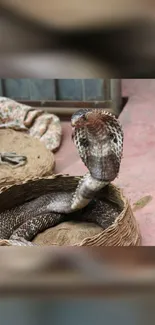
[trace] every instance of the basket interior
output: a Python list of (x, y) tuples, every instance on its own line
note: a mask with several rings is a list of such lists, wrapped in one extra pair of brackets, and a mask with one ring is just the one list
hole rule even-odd
[[(42, 179), (31, 180), (21, 184), (17, 184), (1, 189), (0, 198), (0, 213), (7, 209), (11, 210), (10, 209), (29, 201), (39, 197), (40, 196), (50, 192), (58, 192), (63, 190), (61, 189), (65, 189), (65, 192), (70, 192), (74, 191), (81, 177), (61, 176), (54, 177), (40, 178)], [(105, 199), (114, 203), (118, 205), (122, 211), (124, 208), (124, 201), (122, 200), (120, 191), (116, 187), (111, 184), (109, 184), (98, 193), (97, 196), (99, 198)]]

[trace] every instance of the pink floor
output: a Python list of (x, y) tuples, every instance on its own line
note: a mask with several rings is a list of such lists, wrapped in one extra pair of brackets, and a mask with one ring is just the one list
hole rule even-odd
[[(155, 161), (155, 80), (146, 79), (128, 80), (127, 79), (122, 81), (122, 91), (124, 96), (129, 96), (129, 100), (124, 109), (120, 117), (124, 130), (124, 156), (122, 162), (119, 178), (114, 182), (124, 190), (124, 192), (129, 198), (132, 205), (138, 200), (148, 195), (152, 196), (152, 200), (144, 207), (134, 212), (140, 226), (144, 245), (155, 246)], [(62, 145), (56, 156), (56, 173), (67, 173), (71, 175), (81, 175), (85, 173), (86, 169), (81, 161), (75, 148), (71, 140), (71, 130), (69, 122), (63, 122), (62, 125), (64, 135)]]

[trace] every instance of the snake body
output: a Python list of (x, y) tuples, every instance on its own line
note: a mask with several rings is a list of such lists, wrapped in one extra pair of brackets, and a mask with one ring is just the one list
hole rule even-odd
[(10, 210), (6, 210), (0, 214), (0, 239), (5, 239), (12, 245), (33, 245), (30, 241), (40, 232), (59, 223), (63, 220), (64, 215), (76, 214), (77, 211), (86, 207), (93, 198), (97, 192), (117, 177), (119, 172), (123, 149), (123, 131), (120, 123), (114, 115), (103, 109), (80, 109), (71, 117), (71, 125), (73, 129), (72, 138), (74, 143), (77, 148), (80, 157), (85, 165), (88, 169), (88, 173), (85, 174), (79, 182), (77, 187), (74, 193), (69, 193), (64, 190), (56, 193), (50, 193), (43, 195), (38, 198)]

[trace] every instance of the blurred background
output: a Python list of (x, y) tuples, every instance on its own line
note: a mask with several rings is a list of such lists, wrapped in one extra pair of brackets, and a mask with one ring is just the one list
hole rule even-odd
[(6, 77), (12, 77), (43, 78), (67, 78), (100, 78), (104, 77), (123, 78), (151, 78), (154, 76), (155, 56), (154, 33), (155, 29), (154, 4), (154, 0), (116, 0), (105, 2), (104, 0), (78, 1), (65, 1), (64, 3), (47, 0), (43, 3), (35, 0), (24, 2), (20, 0), (0, 0), (1, 9), (0, 24), (0, 44), (1, 48), (0, 63), (1, 74)]
[[(154, 324), (155, 316), (154, 310), (155, 280), (155, 256), (154, 249), (138, 248), (89, 248), (89, 256), (84, 255), (84, 249), (80, 247), (78, 256), (75, 248), (59, 248), (59, 253), (47, 248), (40, 248), (32, 250), (16, 249), (7, 250), (1, 247), (0, 256), (1, 260), (0, 275), (0, 307), (1, 323), (5, 325), (11, 322), (18, 325), (33, 324), (42, 324), (52, 322), (52, 324), (95, 324), (103, 324), (139, 324)], [(85, 169), (71, 141), (71, 134), (70, 117), (73, 112), (80, 107), (101, 107), (109, 105), (120, 119), (124, 130), (124, 154), (119, 177), (116, 182), (123, 190), (125, 194), (129, 199), (141, 232), (143, 246), (155, 246), (155, 223), (154, 216), (155, 196), (154, 188), (155, 180), (154, 167), (155, 147), (154, 143), (155, 135), (154, 121), (155, 117), (155, 79), (72, 79), (0, 78), (0, 95), (17, 101), (17, 105), (24, 103), (37, 109), (41, 108), (59, 116), (62, 128), (62, 143), (55, 154), (56, 166), (55, 171), (59, 173), (68, 173), (72, 175), (81, 175), (85, 173)], [(54, 258), (57, 265), (52, 269)], [(114, 106), (110, 105), (113, 100)]]
[[(115, 0), (106, 2), (102, 0), (73, 1), (43, 1), (29, 0), (25, 1), (17, 0), (0, 0), (0, 7), (0, 95), (9, 97), (22, 102), (33, 100), (34, 107), (47, 107), (47, 101), (55, 101), (52, 107), (50, 102), (48, 109), (62, 117), (62, 107), (56, 107), (56, 100), (91, 101), (96, 102), (115, 98), (117, 113), (120, 117), (124, 127), (126, 143), (121, 177), (118, 183), (130, 198), (132, 205), (137, 200), (147, 196), (151, 198), (143, 208), (135, 212), (143, 234), (143, 245), (155, 245), (154, 232), (155, 227), (154, 218), (154, 132), (154, 104), (155, 81), (147, 78), (154, 78), (155, 72), (155, 47), (154, 43), (155, 21), (155, 4), (153, 0)], [(43, 275), (38, 279), (35, 271), (32, 277), (31, 272), (38, 256), (42, 263), (45, 250), (34, 254), (30, 262), (30, 252), (27, 257), (23, 250), (21, 254), (11, 251), (10, 256), (6, 250), (1, 253), (0, 291), (1, 297), (0, 306), (1, 324), (45, 324), (50, 322), (54, 324), (104, 324), (131, 324), (140, 325), (148, 323), (153, 325), (155, 320), (154, 305), (154, 253), (152, 257), (152, 266), (148, 265), (147, 257), (135, 275), (134, 269), (126, 275), (126, 282), (129, 286), (120, 283), (114, 291), (106, 287), (106, 281), (102, 284), (104, 290), (98, 294), (98, 298), (92, 297), (72, 297), (62, 299), (47, 299), (48, 286), (51, 296), (53, 291), (50, 277), (45, 284)], [(138, 253), (134, 248), (130, 257), (133, 265), (137, 263), (140, 252), (144, 257), (144, 249), (140, 248)], [(68, 140), (70, 136), (69, 121), (63, 121), (63, 130), (69, 130), (64, 139), (64, 145), (68, 146)], [(39, 299), (37, 290), (41, 282), (44, 289), (44, 296)], [(128, 254), (127, 250), (122, 257), (122, 270), (127, 264)], [(57, 156), (58, 168), (61, 166), (63, 153), (60, 149)], [(111, 88), (103, 81), (109, 78), (116, 78)], [(111, 263), (110, 270), (114, 269), (112, 286), (118, 282), (114, 267)], [(121, 254), (112, 249), (111, 259), (118, 258)], [(24, 285), (23, 270), (30, 268), (26, 276), (27, 281)], [(129, 98), (122, 112), (122, 97)], [(62, 167), (65, 173), (71, 166), (67, 164)], [(79, 173), (79, 166), (75, 156), (74, 164)], [(69, 102), (63, 106), (65, 112), (69, 107)], [(129, 78), (124, 80), (120, 89), (120, 78)], [(74, 79), (64, 83), (62, 79), (70, 78)], [(135, 286), (143, 273), (139, 287)], [(124, 293), (120, 293), (121, 285), (125, 287)], [(145, 78), (145, 80), (134, 80), (134, 78)], [(148, 274), (145, 266), (152, 272)], [(95, 83), (92, 78), (99, 78)], [(76, 108), (71, 103), (70, 108)], [(150, 249), (145, 256), (149, 256)], [(93, 80), (82, 81), (88, 78)], [(17, 276), (20, 270), (21, 277)], [(33, 294), (35, 298), (29, 297)], [(29, 295), (25, 297), (29, 290)]]
[[(0, 282), (0, 302), (1, 324), (6, 325), (10, 323), (19, 325), (32, 324), (48, 324), (50, 321), (53, 324), (95, 324), (99, 325), (104, 323), (109, 324), (129, 324), (140, 325), (148, 323), (153, 325), (155, 320), (154, 309), (155, 282), (154, 269), (155, 262), (154, 253), (150, 253), (150, 249), (120, 248), (97, 248), (82, 248), (78, 249), (74, 248), (60, 248), (56, 250), (53, 248), (36, 248), (29, 250), (22, 248), (13, 248), (10, 250), (1, 249), (0, 255), (1, 259)], [(13, 253), (14, 259), (10, 258)], [(115, 256), (119, 256), (118, 260)]]

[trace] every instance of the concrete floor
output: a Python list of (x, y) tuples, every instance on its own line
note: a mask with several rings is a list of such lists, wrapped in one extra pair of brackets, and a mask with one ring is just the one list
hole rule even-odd
[[(124, 192), (128, 197), (132, 206), (138, 200), (146, 196), (150, 195), (150, 202), (148, 203), (142, 208), (134, 212), (139, 224), (142, 235), (142, 245), (153, 246), (155, 245), (155, 80), (146, 79), (128, 80), (127, 79), (122, 81), (122, 90), (123, 96), (129, 96), (129, 100), (124, 109), (120, 117), (124, 130), (124, 155), (121, 166), (119, 177), (114, 183), (118, 185), (124, 190)], [(71, 140), (71, 130), (69, 122), (62, 122), (63, 131), (64, 134), (62, 146), (56, 155), (56, 173), (67, 173), (71, 175), (82, 175), (86, 172), (86, 168), (81, 161), (75, 148)]]

